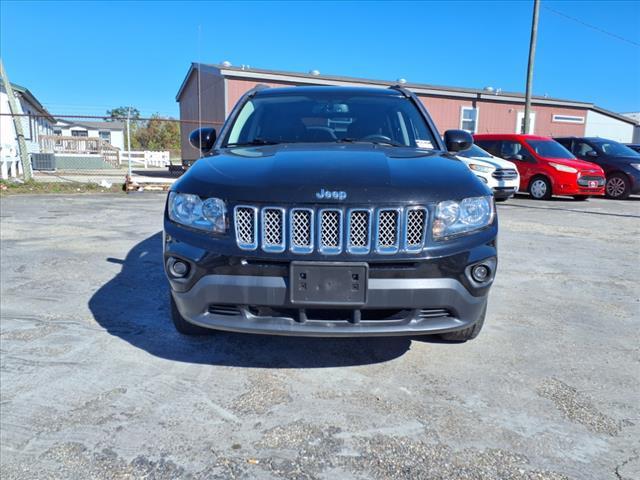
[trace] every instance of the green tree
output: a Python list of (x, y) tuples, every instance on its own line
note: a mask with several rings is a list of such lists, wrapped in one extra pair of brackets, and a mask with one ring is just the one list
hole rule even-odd
[(107, 121), (117, 121), (125, 123), (124, 136), (125, 149), (128, 144), (127, 136), (126, 123), (127, 116), (130, 115), (131, 145), (132, 150), (138, 150), (140, 146), (136, 139), (136, 131), (140, 128), (142, 123), (140, 120), (140, 113), (138, 109), (134, 107), (122, 106), (106, 111)]
[(180, 131), (178, 122), (171, 118), (163, 117), (156, 113), (151, 118), (145, 125), (137, 129), (135, 135), (136, 143), (139, 144), (141, 149), (158, 151), (161, 150), (168, 150), (174, 154), (180, 151)]

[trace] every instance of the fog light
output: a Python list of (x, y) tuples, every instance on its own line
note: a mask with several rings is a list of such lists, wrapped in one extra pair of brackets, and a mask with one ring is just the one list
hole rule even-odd
[(484, 282), (489, 278), (490, 272), (489, 268), (485, 265), (477, 265), (473, 267), (471, 273), (474, 280), (480, 283)]
[(181, 260), (170, 258), (168, 264), (168, 268), (171, 275), (177, 278), (181, 278), (186, 276), (189, 271), (189, 265), (185, 262)]

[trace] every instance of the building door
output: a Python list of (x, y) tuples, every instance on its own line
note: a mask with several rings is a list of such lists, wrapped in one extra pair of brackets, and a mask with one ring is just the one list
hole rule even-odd
[(530, 123), (528, 132), (524, 132), (524, 111), (517, 111), (517, 119), (515, 129), (515, 133), (518, 134), (525, 133), (529, 134), (533, 134), (535, 130), (535, 112), (530, 112)]

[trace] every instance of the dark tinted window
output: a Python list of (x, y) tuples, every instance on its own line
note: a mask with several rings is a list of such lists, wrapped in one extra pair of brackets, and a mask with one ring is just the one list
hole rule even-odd
[(249, 144), (253, 142), (294, 143), (300, 142), (330, 143), (342, 140), (359, 141), (389, 142), (397, 145), (431, 149), (438, 147), (424, 119), (412, 101), (402, 96), (388, 96), (332, 92), (326, 92), (256, 96), (247, 102), (237, 116), (225, 144)]
[(462, 156), (468, 158), (492, 158), (491, 154), (488, 153), (477, 145), (473, 144), (470, 149), (460, 152), (456, 155)]
[(544, 158), (574, 159), (576, 157), (559, 143), (552, 140), (526, 140), (530, 147), (540, 156)]
[(639, 156), (639, 154), (630, 148), (624, 145), (614, 141), (606, 140), (593, 140), (592, 142), (600, 152), (606, 155), (611, 156)]
[(500, 150), (499, 152), (500, 145), (500, 141), (494, 140), (482, 140), (478, 139), (473, 142), (483, 149), (492, 154), (496, 156), (500, 156)]
[(554, 139), (555, 141), (559, 143), (563, 146), (568, 150), (571, 151), (571, 139)]
[(500, 155), (498, 155), (504, 159), (513, 160), (516, 155), (519, 155), (523, 157), (523, 159), (529, 159), (530, 156), (524, 147), (517, 141), (501, 141)]

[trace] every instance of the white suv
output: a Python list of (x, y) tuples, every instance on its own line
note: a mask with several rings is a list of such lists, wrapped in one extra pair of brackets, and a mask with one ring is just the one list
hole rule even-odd
[(492, 191), (496, 200), (505, 200), (513, 196), (519, 190), (520, 178), (516, 165), (511, 162), (492, 155), (475, 144), (469, 149), (457, 154), (458, 158), (464, 162)]

